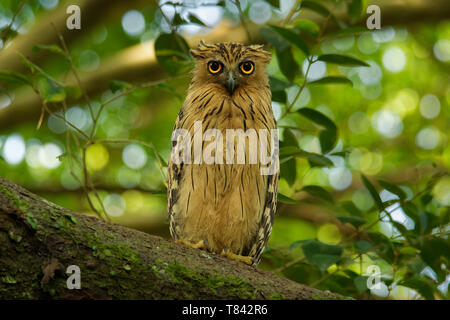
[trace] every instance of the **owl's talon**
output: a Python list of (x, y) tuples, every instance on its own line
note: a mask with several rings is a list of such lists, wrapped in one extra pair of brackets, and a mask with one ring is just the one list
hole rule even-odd
[(205, 249), (206, 247), (205, 241), (204, 240), (200, 240), (200, 241), (196, 243), (192, 243), (188, 241), (184, 240), (180, 238), (176, 241), (176, 242), (180, 244), (183, 244), (191, 247), (197, 249)]
[(252, 265), (253, 263), (253, 258), (249, 256), (244, 256), (235, 254), (232, 252), (227, 249), (229, 248), (223, 248), (221, 255), (229, 258), (230, 259), (240, 262), (242, 262), (248, 265)]

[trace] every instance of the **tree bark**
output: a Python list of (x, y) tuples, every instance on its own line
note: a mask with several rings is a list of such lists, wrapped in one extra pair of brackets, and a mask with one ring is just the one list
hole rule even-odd
[[(218, 255), (170, 242), (158, 237), (74, 212), (51, 203), (7, 180), (0, 178), (0, 299), (7, 299), (340, 299), (344, 297), (327, 291), (323, 292), (291, 281)], [(81, 289), (68, 289), (66, 269), (72, 265), (78, 266), (81, 271)]]

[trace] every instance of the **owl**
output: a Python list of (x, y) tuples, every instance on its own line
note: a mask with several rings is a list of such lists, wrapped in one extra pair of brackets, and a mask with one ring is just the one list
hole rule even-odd
[[(266, 174), (261, 174), (262, 162), (253, 163), (249, 160), (260, 151), (270, 153), (278, 168), (277, 138), (272, 140), (261, 134), (264, 129), (268, 132), (276, 132), (276, 123), (271, 106), (271, 94), (266, 67), (272, 56), (259, 45), (244, 45), (236, 43), (207, 44), (201, 41), (197, 48), (190, 51), (196, 63), (185, 101), (175, 121), (174, 132), (184, 132), (184, 140), (190, 140), (181, 151), (177, 146), (181, 143), (179, 136), (172, 135), (172, 150), (168, 168), (168, 214), (171, 236), (177, 242), (223, 255), (246, 264), (256, 266), (260, 260), (272, 229), (277, 201), (279, 173), (276, 169)], [(228, 138), (228, 132), (249, 132), (252, 130), (261, 141), (268, 142), (255, 149), (248, 136), (248, 142), (242, 149), (237, 142), (238, 138), (234, 137), (223, 142), (224, 137)], [(205, 161), (205, 155), (197, 154), (205, 151), (209, 148), (213, 161)], [(243, 161), (237, 161), (239, 151), (243, 151)], [(207, 137), (206, 132), (213, 133)]]

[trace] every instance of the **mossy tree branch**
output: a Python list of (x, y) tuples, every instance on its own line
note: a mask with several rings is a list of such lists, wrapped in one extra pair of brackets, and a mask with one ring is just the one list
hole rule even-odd
[[(339, 295), (314, 289), (228, 259), (220, 256), (167, 241), (163, 239), (71, 211), (51, 203), (7, 180), (0, 178), (0, 299), (184, 299), (342, 299)], [(66, 268), (71, 265), (77, 265), (81, 271), (81, 289), (68, 290)]]

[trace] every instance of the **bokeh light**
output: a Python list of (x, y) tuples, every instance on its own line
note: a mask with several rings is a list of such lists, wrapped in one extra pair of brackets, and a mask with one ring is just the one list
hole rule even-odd
[(59, 0), (39, 0), (39, 2), (45, 10), (50, 10), (54, 8), (58, 5)]
[(406, 56), (402, 49), (395, 47), (394, 47), (385, 51), (382, 58), (384, 68), (393, 73), (397, 73), (402, 71), (405, 67), (407, 61)]
[(110, 216), (114, 217), (118, 217), (123, 215), (126, 209), (126, 202), (123, 198), (123, 197), (118, 194), (112, 193), (114, 194), (109, 194), (103, 201), (103, 205), (107, 214)]
[(366, 113), (358, 111), (354, 113), (349, 117), (348, 122), (349, 129), (353, 132), (359, 134), (367, 132), (370, 126), (370, 121), (366, 114)]
[(433, 193), (436, 198), (442, 206), (450, 206), (450, 177), (446, 175), (446, 177), (441, 178), (438, 183), (434, 186), (433, 191)]
[(442, 62), (446, 62), (450, 61), (450, 39), (439, 39), (435, 44), (433, 48), (433, 52), (436, 58)]
[(334, 224), (328, 223), (324, 223), (326, 224), (321, 225), (317, 231), (317, 239), (322, 242), (325, 243), (333, 245), (340, 243), (342, 236), (340, 232), (338, 227)]
[(367, 63), (371, 66), (369, 67), (362, 67), (358, 68), (358, 75), (361, 81), (366, 85), (374, 85), (378, 84), (381, 80), (383, 75), (382, 70), (378, 64), (376, 62), (372, 61), (367, 61)]
[(136, 169), (140, 169), (146, 164), (147, 160), (147, 154), (143, 147), (141, 145), (135, 144), (130, 144), (123, 149), (122, 156), (123, 161), (129, 168)]
[(379, 133), (388, 138), (394, 138), (398, 136), (402, 133), (403, 129), (403, 123), (399, 115), (394, 111), (384, 109), (378, 111), (373, 114), (372, 119), (372, 124), (373, 128), (377, 130)]
[(6, 161), (8, 163), (12, 165), (16, 165), (21, 163), (25, 157), (26, 151), (25, 142), (23, 138), (20, 134), (11, 134), (6, 140), (3, 147), (3, 157)]
[(100, 64), (100, 58), (98, 54), (95, 51), (91, 50), (85, 50), (80, 54), (78, 62), (79, 68), (83, 71), (87, 72), (91, 72), (97, 70)]
[[(317, 61), (312, 64), (311, 64), (307, 77), (308, 81), (312, 81), (317, 80), (325, 76), (327, 70), (326, 63), (321, 61)], [(303, 75), (306, 75), (306, 72), (308, 68), (309, 62), (306, 58), (303, 63), (302, 68)], [(312, 59), (316, 59), (318, 57), (312, 57)]]
[(439, 99), (434, 95), (430, 94), (426, 94), (428, 95), (423, 96), (420, 102), (420, 111), (421, 115), (425, 118), (430, 119), (436, 118), (439, 114), (441, 108)]
[(61, 148), (57, 145), (53, 143), (48, 143), (39, 148), (39, 160), (42, 165), (46, 168), (49, 169), (53, 169), (58, 167), (61, 163), (57, 156), (59, 156), (63, 153)]
[(262, 1), (259, 1), (252, 3), (249, 10), (249, 17), (254, 23), (259, 24), (263, 24), (270, 20), (272, 13), (270, 5), (267, 3)]
[[(145, 29), (145, 19), (142, 13), (136, 10), (130, 10), (123, 15), (122, 20), (122, 25), (123, 29), (128, 35), (132, 36), (136, 36), (141, 34)], [(164, 6), (164, 9), (168, 8), (170, 6)]]
[(439, 130), (435, 127), (434, 126), (430, 126), (419, 131), (415, 139), (416, 145), (423, 149), (430, 150), (434, 149), (435, 148), (439, 145), (440, 139), (440, 134)]
[(103, 145), (99, 144), (95, 144), (90, 146), (86, 149), (86, 165), (89, 171), (98, 171), (102, 169), (108, 164), (109, 160), (109, 153), (108, 151)]

